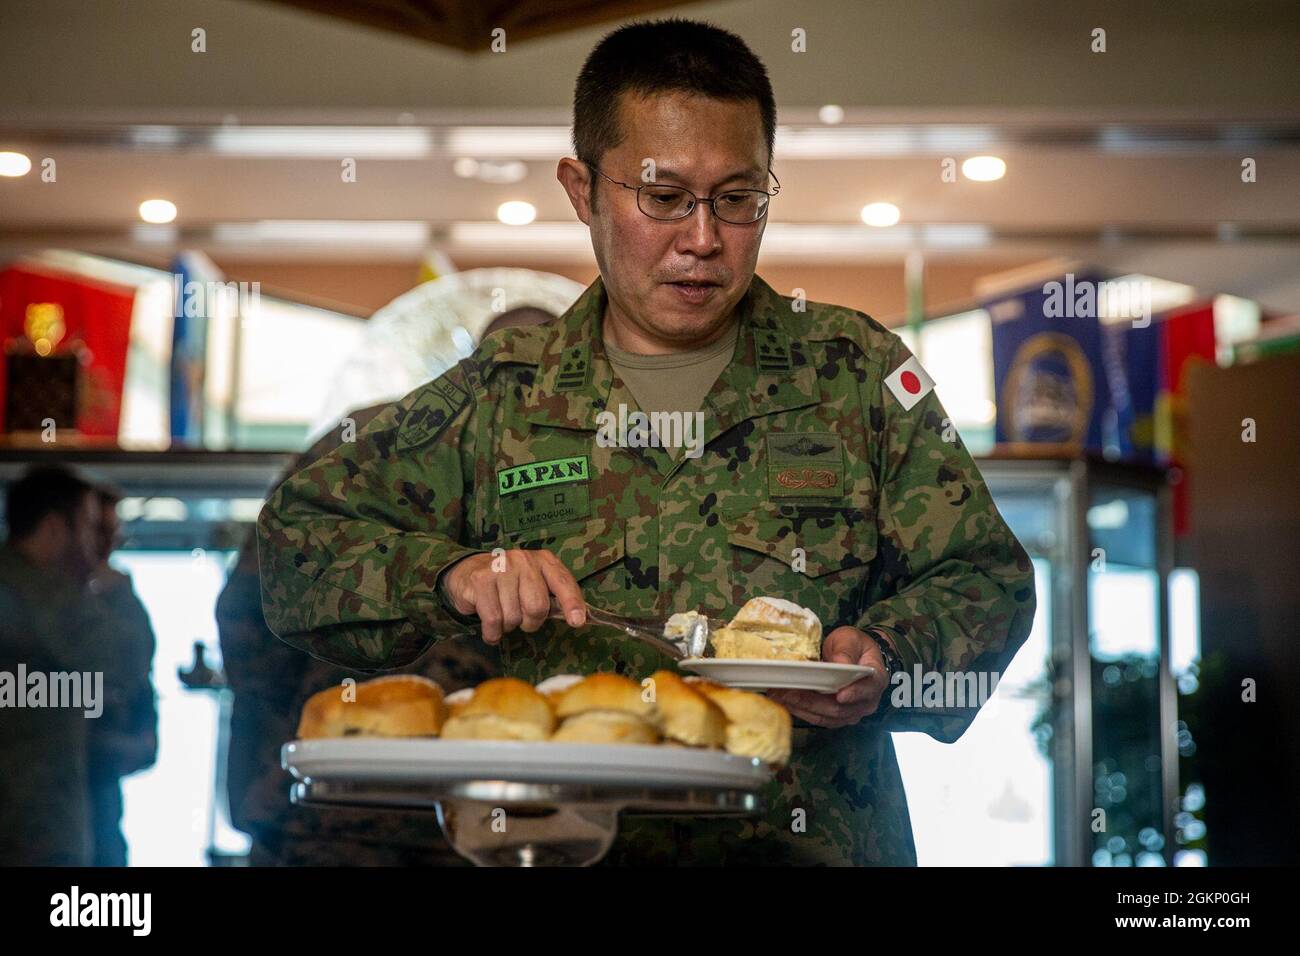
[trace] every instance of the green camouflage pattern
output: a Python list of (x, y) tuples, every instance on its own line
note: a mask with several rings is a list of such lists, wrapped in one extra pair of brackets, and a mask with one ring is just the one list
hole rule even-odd
[[(439, 603), (438, 574), (460, 558), (498, 548), (551, 548), (573, 572), (590, 604), (633, 616), (657, 616), (697, 608), (728, 618), (750, 597), (773, 594), (814, 609), (828, 632), (840, 623), (883, 629), (906, 669), (1001, 673), (1029, 633), (1036, 604), (1030, 559), (997, 511), (977, 468), (933, 391), (906, 412), (883, 380), (911, 356), (900, 339), (868, 316), (850, 309), (780, 296), (757, 275), (739, 305), (736, 353), (704, 401), (707, 443), (701, 458), (672, 457), (662, 448), (605, 447), (596, 438), (599, 412), (637, 404), (604, 355), (600, 329), (607, 298), (600, 278), (553, 325), (503, 330), (487, 336), (472, 356), (384, 411), (351, 443), (291, 477), (277, 489), (258, 519), (262, 593), (267, 622), (286, 641), (349, 668), (390, 669), (410, 663), (432, 643), (476, 632)], [(768, 813), (756, 820), (627, 819), (606, 861), (616, 864), (914, 864), (916, 851), (890, 731), (917, 730), (949, 742), (964, 732), (977, 710), (886, 709), (848, 728), (826, 730), (795, 720), (793, 761), (764, 790)], [(550, 620), (537, 633), (509, 633), (500, 645), (504, 672), (532, 682), (557, 673), (612, 671), (638, 679), (672, 663), (650, 648), (598, 627), (577, 630)], [(499, 496), (498, 473), (516, 465), (587, 456), (590, 479)], [(508, 522), (504, 505), (525, 498)]]
[[(302, 707), (310, 696), (331, 686), (341, 687), (346, 678), (360, 682), (374, 675), (320, 660), (277, 639), (267, 626), (262, 611), (255, 537), (249, 536), (217, 601), (216, 616), (225, 675), (234, 694), (225, 792), (232, 822), (252, 837), (251, 863), (269, 866), (469, 866), (446, 842), (433, 812), (396, 812), (347, 808), (317, 808), (290, 804), (291, 776), (280, 764), (281, 745), (295, 738)], [(431, 678), (450, 692), (500, 675), (499, 653), (473, 636), (439, 641), (416, 660), (398, 670)], [(343, 442), (343, 429), (339, 426), (298, 457), (290, 473), (313, 462)], [(349, 415), (359, 429), (374, 413), (370, 408)]]

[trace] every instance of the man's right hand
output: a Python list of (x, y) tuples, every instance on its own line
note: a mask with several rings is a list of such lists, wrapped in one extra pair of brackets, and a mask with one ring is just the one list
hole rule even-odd
[[(458, 561), (444, 575), (445, 589), (458, 613), (465, 615), (478, 614), (483, 640), (489, 644), (498, 644), (503, 634), (519, 628), (526, 632), (535, 632), (549, 616), (551, 599), (553, 594), (571, 626), (581, 627), (586, 621), (585, 604), (581, 590), (574, 576), (553, 552), (540, 549), (513, 549), (496, 556), (489, 554), (476, 554)], [(493, 570), (494, 561), (504, 565), (502, 570)]]

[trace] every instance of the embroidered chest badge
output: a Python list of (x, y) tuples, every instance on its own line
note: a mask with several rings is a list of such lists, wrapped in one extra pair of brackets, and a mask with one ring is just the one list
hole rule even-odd
[(812, 432), (777, 433), (766, 435), (768, 492), (770, 497), (838, 497), (842, 495), (844, 470), (842, 444), (840, 438), (832, 433)]

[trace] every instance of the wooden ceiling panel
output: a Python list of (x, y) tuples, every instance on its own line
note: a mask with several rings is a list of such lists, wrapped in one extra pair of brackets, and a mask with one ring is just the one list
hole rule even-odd
[(482, 0), (254, 0), (258, 2), (285, 5), (465, 51), (476, 52), (490, 48), (492, 29), (505, 28), (508, 40), (525, 40), (548, 36), (601, 23), (645, 15), (686, 3), (692, 0), (495, 0), (489, 3)]

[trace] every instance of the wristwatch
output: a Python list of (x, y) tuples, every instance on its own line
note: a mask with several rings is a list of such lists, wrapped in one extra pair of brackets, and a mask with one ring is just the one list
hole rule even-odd
[(902, 662), (880, 629), (868, 627), (862, 630), (878, 645), (885, 665), (885, 672), (886, 689), (881, 699), (881, 707), (891, 706), (890, 699), (890, 691), (893, 675), (902, 669)]

